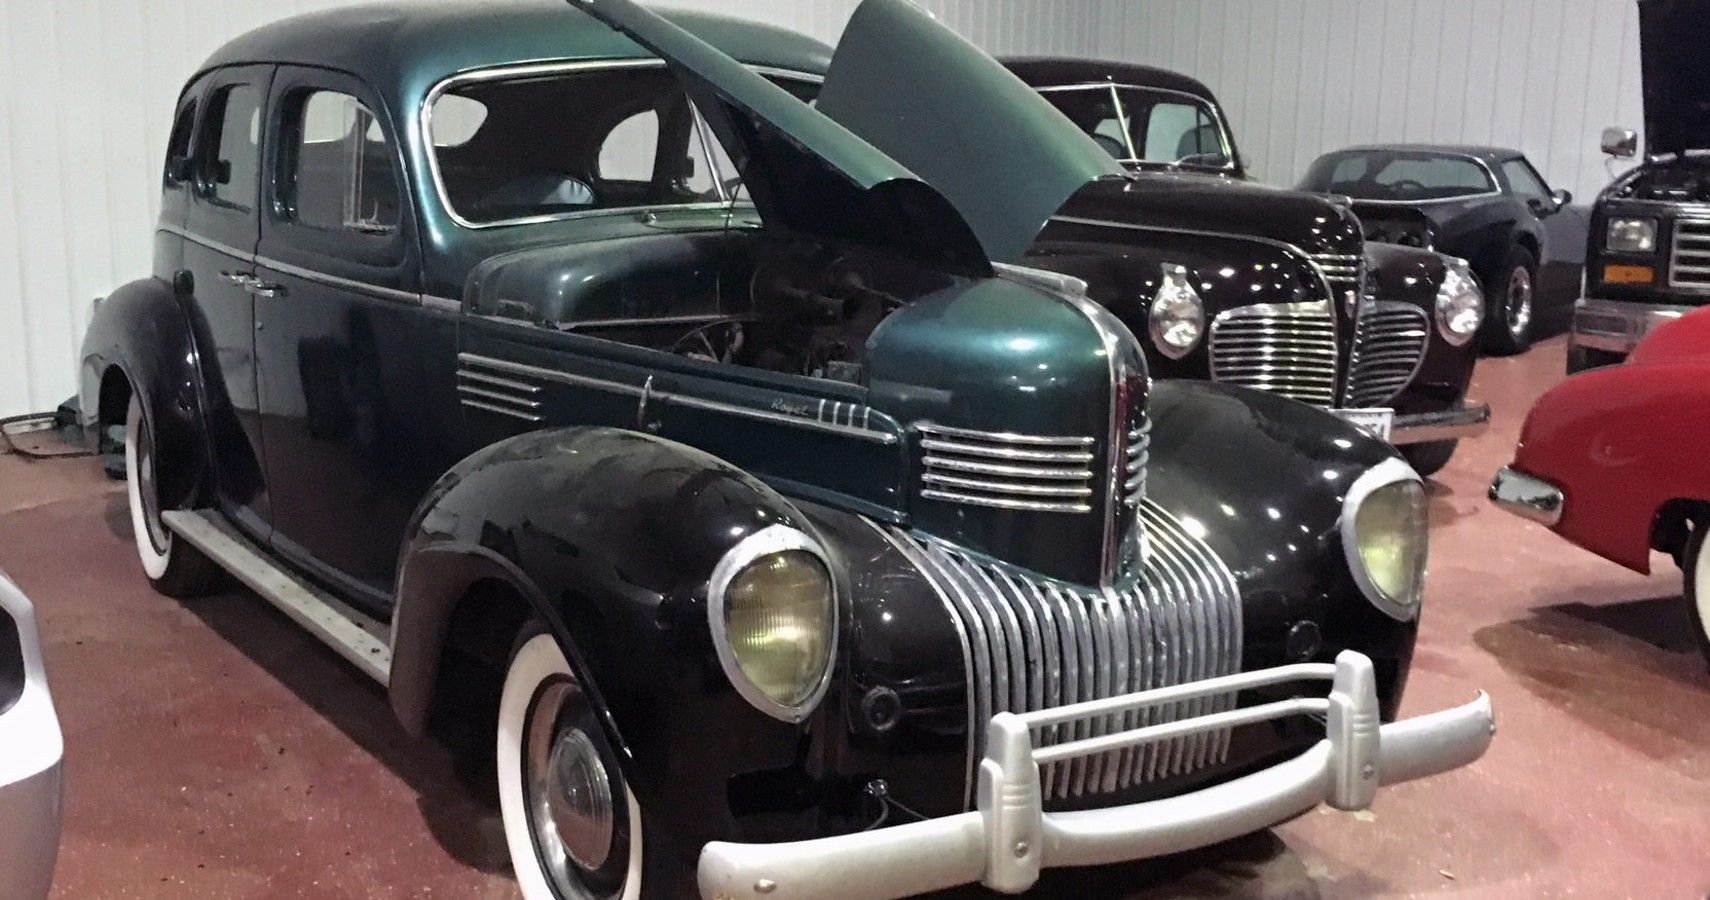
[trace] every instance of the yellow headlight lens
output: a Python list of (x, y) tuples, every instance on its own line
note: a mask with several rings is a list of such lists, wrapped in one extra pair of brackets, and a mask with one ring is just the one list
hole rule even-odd
[(826, 568), (814, 554), (801, 550), (789, 550), (761, 556), (743, 568), (730, 582), (724, 598), (724, 622), (729, 648), (743, 676), (765, 697), (782, 706), (795, 708), (811, 700), (830, 666), (836, 615), (832, 583)]
[(1372, 587), (1392, 602), (1410, 607), (1416, 605), (1421, 599), (1427, 553), (1427, 506), (1422, 486), (1417, 481), (1405, 480), (1387, 484), (1372, 491), (1357, 511), (1355, 523), (1358, 556)]

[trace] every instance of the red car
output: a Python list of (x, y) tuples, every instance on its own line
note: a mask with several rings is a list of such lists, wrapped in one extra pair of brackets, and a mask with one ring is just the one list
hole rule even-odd
[(1672, 554), (1685, 573), (1685, 595), (1701, 647), (1710, 659), (1710, 563), (1702, 552), (1710, 524), (1710, 333), (1710, 309), (1702, 309), (1656, 328), (1636, 347), (1624, 365), (1593, 370), (1571, 377), (1542, 396), (1527, 417), (1513, 464), (1498, 471), (1488, 494), (1498, 506), (1547, 526), (1571, 542), (1640, 573), (1648, 574), (1652, 549)]

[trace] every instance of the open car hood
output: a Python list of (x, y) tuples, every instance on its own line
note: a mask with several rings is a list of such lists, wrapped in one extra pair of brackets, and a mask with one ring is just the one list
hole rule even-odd
[(1646, 149), (1650, 155), (1710, 149), (1710, 55), (1705, 52), (1704, 35), (1710, 32), (1710, 0), (1640, 0), (1639, 6)]
[(992, 261), (1020, 262), (1050, 218), (1071, 195), (1094, 179), (1125, 176), (1121, 165), (1046, 100), (1005, 67), (907, 0), (865, 0), (854, 14), (838, 46), (817, 103), (819, 110), (923, 177), (961, 210)]
[(991, 265), (970, 228), (953, 205), (912, 172), (826, 116), (689, 32), (629, 0), (569, 0), (571, 5), (620, 31), (667, 62), (683, 78), (685, 87), (738, 168), (763, 220), (770, 226), (821, 238), (880, 247), (960, 273), (990, 275)]

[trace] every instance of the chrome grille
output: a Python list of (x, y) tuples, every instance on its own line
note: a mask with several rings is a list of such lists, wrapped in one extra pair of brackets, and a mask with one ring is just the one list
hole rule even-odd
[(1362, 306), (1351, 353), (1346, 405), (1355, 408), (1381, 407), (1393, 400), (1411, 381), (1423, 362), (1431, 334), (1429, 317), (1425, 311), (1410, 304), (1388, 301), (1369, 300)]
[(542, 387), (513, 372), (480, 362), (465, 355), (459, 359), (457, 392), (464, 407), (534, 423), (542, 422), (540, 395)]
[(1123, 500), (1128, 507), (1137, 508), (1145, 498), (1147, 469), (1149, 461), (1150, 419), (1142, 414), (1137, 422), (1132, 422), (1125, 435)]
[(1673, 287), (1710, 289), (1710, 220), (1677, 220), (1674, 226), (1669, 274), (1669, 284)]
[(1337, 351), (1335, 313), (1326, 300), (1280, 304), (1257, 304), (1224, 311), (1213, 320), (1210, 338), (1211, 371), (1215, 381), (1274, 392), (1324, 409), (1334, 404), (1337, 374)]
[(1038, 512), (1090, 513), (1094, 496), (1094, 439), (1090, 437), (1052, 437), (976, 431), (923, 423), (917, 426), (922, 450), (921, 498), (939, 501)]
[(1334, 291), (1359, 290), (1359, 279), (1362, 256), (1357, 254), (1327, 254), (1310, 254), (1311, 261), (1321, 270)]
[[(978, 559), (948, 544), (893, 528), (886, 532), (937, 589), (964, 637), (969, 677), (969, 784), (971, 790), (975, 761), (983, 756), (987, 723), (993, 714), (1044, 709), (1239, 672), (1242, 653), (1241, 607), (1233, 575), (1210, 548), (1187, 532), (1176, 518), (1151, 501), (1141, 501), (1141, 513), (1151, 546), (1141, 578), (1129, 588), (1098, 590), (1045, 580), (1004, 565)], [(1228, 731), (1165, 741), (1050, 765), (1041, 774), (1046, 798), (1063, 799), (1106, 793), (1216, 765), (1228, 757)], [(1230, 694), (1041, 729), (1033, 738), (1037, 747), (1233, 708), (1236, 697)]]

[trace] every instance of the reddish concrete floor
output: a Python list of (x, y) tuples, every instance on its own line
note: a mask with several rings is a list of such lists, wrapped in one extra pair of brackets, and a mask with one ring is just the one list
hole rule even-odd
[[(187, 603), (165, 600), (147, 589), (130, 548), (122, 495), (90, 459), (37, 464), (0, 456), (0, 563), (38, 603), (53, 689), (67, 735), (66, 832), (55, 887), (60, 897), (510, 897), (514, 892), (483, 773), (465, 773), (443, 746), (409, 739), (393, 724), (382, 691), (252, 596), (238, 593)], [(1432, 568), (1419, 650), (1404, 710), (1414, 714), (1465, 700), (1482, 687), (1495, 698), (1501, 727), (1492, 753), (1470, 769), (1385, 792), (1369, 814), (1314, 813), (1267, 834), (1160, 864), (1101, 870), (1090, 880), (1052, 878), (1053, 896), (1187, 897), (1586, 896), (1704, 897), (1710, 883), (1710, 679), (1694, 652), (1679, 598), (1680, 577), (1664, 559), (1650, 579), (1625, 572), (1487, 505), (1483, 486), (1510, 452), (1525, 408), (1563, 370), (1560, 338), (1519, 359), (1483, 361), (1474, 391), (1496, 407), (1491, 434), (1464, 447), (1434, 486)]]

